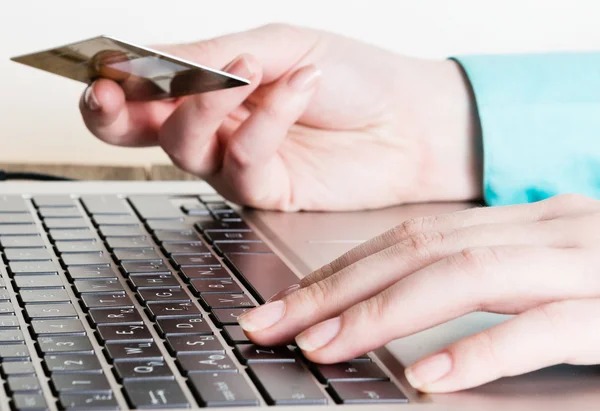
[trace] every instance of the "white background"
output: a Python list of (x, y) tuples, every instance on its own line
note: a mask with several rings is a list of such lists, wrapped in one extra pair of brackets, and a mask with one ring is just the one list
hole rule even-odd
[(47, 162), (113, 164), (145, 164), (168, 161), (159, 149), (127, 149), (108, 146), (94, 139), (82, 124), (77, 107), (79, 96), (84, 88), (82, 84), (10, 62), (9, 57), (48, 48), (101, 34), (108, 34), (140, 44), (150, 44), (198, 40), (271, 22), (283, 22), (309, 26), (342, 33), (404, 54), (436, 58), (465, 53), (483, 53), (600, 49), (600, 1), (506, 0), (502, 1), (464, 0), (451, 1), (435, 0), (297, 0), (105, 0), (101, 1), (77, 0), (1, 0), (0, 5), (0, 162)]

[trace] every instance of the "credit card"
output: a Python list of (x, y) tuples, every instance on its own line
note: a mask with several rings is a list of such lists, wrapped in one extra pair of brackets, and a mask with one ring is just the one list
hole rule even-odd
[(249, 84), (249, 80), (172, 56), (159, 51), (136, 45), (107, 36), (99, 36), (93, 38), (43, 51), (11, 58), (13, 61), (88, 84), (100, 78), (112, 79), (121, 86), (128, 100), (143, 101), (173, 98), (194, 94), (241, 86)]

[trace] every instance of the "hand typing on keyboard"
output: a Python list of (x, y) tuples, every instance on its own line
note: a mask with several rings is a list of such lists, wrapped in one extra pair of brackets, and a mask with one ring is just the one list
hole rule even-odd
[(276, 296), (270, 303), (243, 314), (238, 321), (252, 341), (261, 345), (273, 345), (294, 340), (311, 361), (325, 363), (344, 361), (381, 346), (394, 339), (409, 335), (474, 311), (483, 311), (518, 315), (511, 320), (453, 343), (408, 368), (407, 379), (419, 390), (431, 392), (448, 392), (476, 386), (504, 376), (517, 375), (555, 364), (600, 364), (599, 338), (600, 312), (598, 263), (600, 252), (600, 201), (580, 196), (567, 195), (536, 203), (499, 208), (479, 208), (446, 215), (410, 220), (352, 250)]
[(448, 60), (430, 61), (408, 58), (333, 34), (283, 25), (270, 25), (257, 29), (192, 44), (161, 47), (171, 54), (248, 78), (252, 82), (249, 86), (197, 95), (172, 101), (126, 102), (121, 88), (109, 80), (97, 80), (86, 92), (80, 106), (84, 121), (90, 130), (103, 141), (120, 146), (161, 146), (178, 166), (205, 179), (227, 198), (237, 203), (261, 208), (284, 210), (343, 210), (373, 208), (411, 201), (476, 199), (481, 190), (478, 180), (475, 137), (469, 93), (457, 64)]

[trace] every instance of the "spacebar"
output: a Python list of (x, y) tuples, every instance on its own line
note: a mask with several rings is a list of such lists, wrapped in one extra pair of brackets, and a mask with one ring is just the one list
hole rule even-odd
[(273, 295), (283, 289), (299, 282), (299, 278), (294, 274), (276, 254), (242, 254), (233, 253), (225, 255), (226, 260), (230, 266), (256, 297), (263, 303)]

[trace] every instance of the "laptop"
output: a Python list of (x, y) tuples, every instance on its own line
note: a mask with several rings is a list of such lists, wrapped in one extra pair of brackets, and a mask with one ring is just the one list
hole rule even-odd
[(600, 380), (597, 367), (557, 366), (523, 376), (503, 379), (478, 388), (452, 394), (424, 395), (413, 390), (402, 375), (405, 367), (417, 359), (457, 339), (502, 322), (508, 317), (478, 312), (403, 339), (343, 364), (323, 365), (309, 363), (294, 346), (260, 348), (251, 344), (236, 323), (237, 315), (265, 301), (269, 296), (358, 244), (411, 217), (455, 211), (471, 206), (467, 204), (408, 205), (373, 211), (342, 213), (281, 213), (242, 209), (224, 200), (203, 182), (99, 182), (21, 183), (0, 183), (0, 244), (4, 264), (0, 264), (0, 367), (3, 383), (0, 389), (0, 408), (24, 410), (185, 409), (217, 406), (226, 409), (273, 407), (284, 409), (317, 410), (333, 407), (357, 410), (538, 409), (596, 409), (600, 403)]

